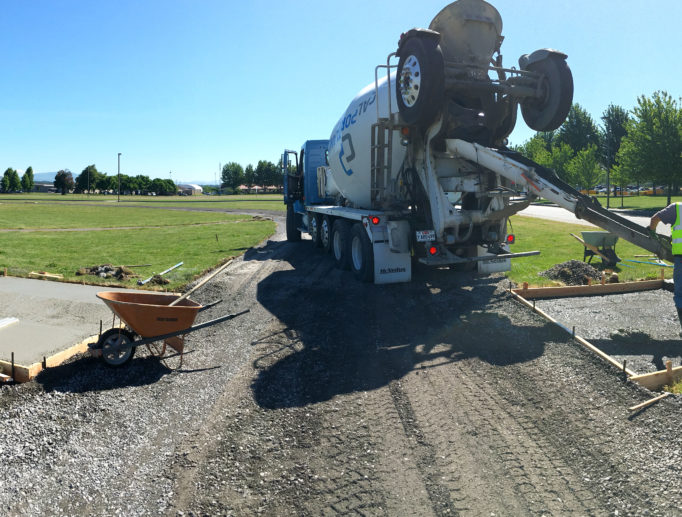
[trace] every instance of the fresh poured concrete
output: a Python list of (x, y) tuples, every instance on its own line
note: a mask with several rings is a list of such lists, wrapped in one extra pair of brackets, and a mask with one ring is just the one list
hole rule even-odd
[(104, 330), (112, 325), (112, 313), (103, 302), (96, 297), (97, 292), (108, 290), (121, 291), (126, 290), (95, 286), (89, 286), (42, 280), (8, 277), (0, 277), (0, 319), (12, 317), (16, 317), (19, 321), (0, 329), (0, 361), (10, 361), (13, 351), (15, 363), (28, 366), (67, 349), (89, 337), (99, 333), (100, 320), (103, 320)]

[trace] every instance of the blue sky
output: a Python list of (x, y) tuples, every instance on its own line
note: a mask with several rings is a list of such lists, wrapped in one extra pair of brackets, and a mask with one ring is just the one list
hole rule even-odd
[[(374, 78), (374, 67), (395, 50), (400, 33), (416, 26), (426, 27), (447, 2), (431, 0), (344, 1), (127, 0), (101, 2), (88, 0), (4, 0), (0, 1), (0, 171), (10, 167), (23, 170), (31, 164), (37, 173), (67, 168), (76, 174), (91, 163), (110, 175), (117, 170), (117, 152), (121, 152), (121, 173), (212, 183), (222, 162), (235, 161), (245, 166), (264, 159), (276, 162), (283, 148), (298, 148), (305, 139), (326, 138), (356, 93)], [(639, 96), (666, 89), (675, 99), (682, 95), (682, 73), (676, 61), (682, 49), (679, 37), (682, 4), (679, 0), (563, 1), (499, 0), (491, 2), (500, 12), (504, 23), (502, 52), (505, 66), (516, 66), (519, 55), (548, 46), (567, 53), (575, 84), (575, 98), (597, 121), (610, 102), (631, 109)], [(518, 144), (533, 136), (520, 116), (510, 142)]]

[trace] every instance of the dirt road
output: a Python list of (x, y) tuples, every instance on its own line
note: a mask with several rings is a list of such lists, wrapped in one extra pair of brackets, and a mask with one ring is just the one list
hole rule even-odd
[(418, 270), (411, 284), (376, 286), (357, 283), (349, 272), (335, 270), (331, 258), (309, 252), (309, 243), (287, 245), (279, 234), (261, 248), (253, 250), (192, 297), (204, 303), (222, 297), (225, 302), (201, 314), (206, 319), (247, 307), (252, 312), (224, 326), (211, 327), (191, 335), (183, 369), (174, 373), (142, 352), (126, 370), (110, 370), (91, 358), (80, 358), (44, 374), (32, 385), (1, 389), (0, 409), (6, 418), (0, 448), (3, 463), (0, 510), (7, 515), (680, 515), (682, 404), (675, 396), (633, 416), (626, 408), (650, 397), (569, 340), (564, 334), (508, 297), (502, 277), (474, 278), (445, 271)]

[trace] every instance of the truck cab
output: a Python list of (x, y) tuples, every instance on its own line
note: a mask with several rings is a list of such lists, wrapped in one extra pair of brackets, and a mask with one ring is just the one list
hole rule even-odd
[(291, 241), (300, 240), (300, 228), (304, 225), (302, 220), (306, 213), (306, 205), (315, 205), (330, 204), (334, 201), (318, 191), (318, 167), (325, 167), (327, 163), (327, 156), (329, 140), (308, 140), (303, 145), (299, 153), (291, 150), (285, 150), (282, 156), (282, 170), (284, 177), (284, 202), (287, 206), (287, 238)]

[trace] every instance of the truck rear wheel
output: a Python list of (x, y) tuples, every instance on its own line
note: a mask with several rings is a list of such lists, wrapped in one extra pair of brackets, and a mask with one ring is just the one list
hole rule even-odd
[(365, 229), (360, 223), (356, 223), (351, 227), (350, 258), (350, 264), (352, 272), (357, 279), (363, 282), (372, 282), (374, 270), (373, 248)]
[(400, 113), (406, 123), (425, 127), (431, 124), (437, 113), (442, 107), (444, 98), (444, 64), (441, 50), (437, 43), (429, 38), (411, 37), (404, 44), (400, 50), (400, 57), (397, 70), (397, 101)]
[(312, 212), (308, 212), (309, 226), (309, 231), (312, 238), (313, 244), (314, 247), (318, 248), (322, 246), (320, 218), (318, 215)]
[(331, 251), (331, 245), (332, 225), (331, 218), (326, 215), (322, 217), (320, 227), (320, 237), (321, 243), (323, 250), (327, 253)]
[(296, 214), (294, 210), (293, 204), (287, 204), (286, 221), (286, 231), (287, 241), (292, 242), (297, 242), (301, 240), (301, 233), (297, 226), (296, 221)]
[(341, 219), (337, 219), (334, 223), (332, 229), (332, 253), (337, 266), (339, 269), (346, 270), (350, 268), (350, 247), (349, 242), (350, 236), (349, 223)]

